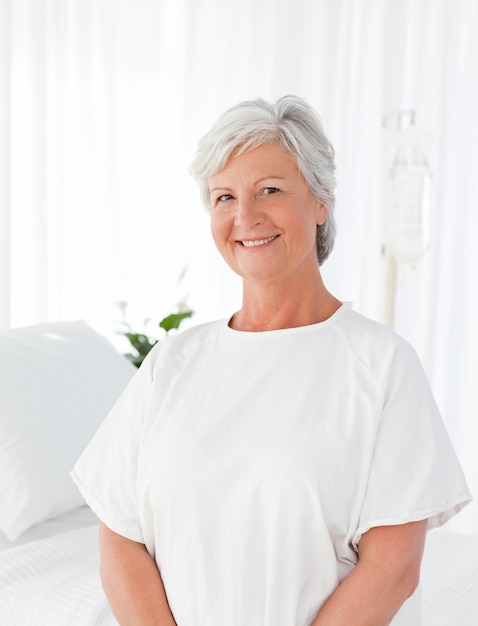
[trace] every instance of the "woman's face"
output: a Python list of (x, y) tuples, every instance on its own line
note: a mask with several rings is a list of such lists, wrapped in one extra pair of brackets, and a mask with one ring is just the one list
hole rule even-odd
[(216, 246), (230, 267), (246, 281), (257, 282), (285, 281), (304, 278), (304, 272), (317, 271), (316, 228), (326, 220), (327, 209), (313, 196), (292, 157), (277, 144), (266, 144), (237, 156), (234, 152), (223, 169), (209, 178), (211, 217), (211, 229)]

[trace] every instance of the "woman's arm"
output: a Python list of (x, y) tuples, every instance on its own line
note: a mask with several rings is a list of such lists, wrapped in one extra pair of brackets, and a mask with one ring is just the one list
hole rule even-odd
[(420, 567), (424, 546), (427, 524), (425, 520), (396, 526), (383, 526), (373, 528), (363, 535), (359, 543), (359, 560), (357, 565), (330, 597), (311, 626), (387, 626), (403, 603), (415, 590), (419, 581)]
[(115, 617), (121, 626), (177, 626), (170, 610), (161, 577), (155, 562), (148, 552), (143, 544), (132, 541), (114, 532), (101, 522), (100, 529), (100, 549), (101, 563), (100, 570), (103, 587)]

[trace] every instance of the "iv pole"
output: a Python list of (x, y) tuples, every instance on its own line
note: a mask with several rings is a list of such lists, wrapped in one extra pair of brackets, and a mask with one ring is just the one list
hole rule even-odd
[(397, 261), (388, 246), (385, 246), (385, 287), (384, 304), (383, 321), (385, 325), (392, 329), (394, 328), (395, 322), (395, 307), (397, 278)]
[[(383, 322), (393, 330), (395, 323), (397, 280), (400, 265), (406, 263), (414, 264), (430, 246), (430, 213), (431, 171), (417, 132), (414, 128), (415, 120), (415, 110), (406, 110), (392, 113), (383, 117), (383, 125), (386, 130), (392, 129), (394, 134), (390, 133), (390, 137), (394, 138), (393, 153), (388, 179), (387, 234), (384, 248), (385, 256), (385, 282), (383, 312)], [(408, 129), (405, 125), (408, 120)]]

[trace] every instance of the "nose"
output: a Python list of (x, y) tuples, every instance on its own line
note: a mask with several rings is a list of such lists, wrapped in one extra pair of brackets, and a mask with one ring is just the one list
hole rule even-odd
[(249, 229), (264, 222), (265, 217), (257, 202), (254, 198), (238, 198), (235, 209), (235, 225), (240, 228), (244, 229)]

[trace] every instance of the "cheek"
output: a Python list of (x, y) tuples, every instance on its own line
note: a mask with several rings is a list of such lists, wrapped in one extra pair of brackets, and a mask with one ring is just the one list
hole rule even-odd
[(221, 250), (226, 243), (229, 229), (228, 230), (227, 220), (216, 215), (212, 215), (210, 222), (210, 229), (212, 236), (217, 248)]

